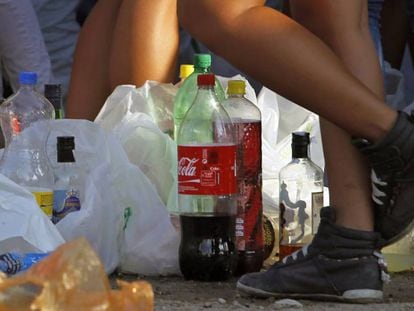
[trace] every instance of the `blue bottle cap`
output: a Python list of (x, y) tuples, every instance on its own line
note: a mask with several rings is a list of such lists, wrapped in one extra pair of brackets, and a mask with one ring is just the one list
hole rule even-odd
[(34, 72), (20, 72), (19, 77), (19, 83), (22, 85), (35, 85), (37, 82), (37, 74)]

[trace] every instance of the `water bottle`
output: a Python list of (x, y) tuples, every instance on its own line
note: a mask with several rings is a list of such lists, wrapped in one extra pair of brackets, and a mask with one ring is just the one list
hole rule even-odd
[(52, 218), (53, 202), (53, 182), (54, 184), (53, 172), (46, 154), (46, 141), (49, 131), (47, 126), (43, 127), (46, 132), (34, 134), (29, 127), (38, 122), (54, 119), (54, 109), (51, 103), (42, 95), (34, 90), (37, 81), (37, 77), (36, 73), (30, 72), (22, 72), (19, 77), (21, 86), (16, 93), (5, 100), (0, 107), (0, 120), (1, 126), (5, 140), (5, 149), (0, 164), (0, 172), (18, 184), (24, 187), (34, 195), (38, 204), (48, 217)]

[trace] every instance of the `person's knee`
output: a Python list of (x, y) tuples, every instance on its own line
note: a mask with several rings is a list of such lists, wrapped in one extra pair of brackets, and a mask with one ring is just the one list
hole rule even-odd
[(237, 19), (248, 10), (255, 6), (260, 5), (261, 0), (245, 0), (241, 1), (237, 0), (229, 1), (215, 0), (211, 1), (193, 0), (178, 0), (178, 14), (180, 25), (194, 37), (204, 43), (212, 50), (219, 47), (222, 42), (231, 36), (238, 34)]
[[(226, 31), (227, 24), (225, 20), (224, 15), (219, 13), (216, 8), (215, 8), (204, 1), (182, 0), (178, 2), (178, 16), (180, 25), (194, 37), (201, 41), (209, 46), (213, 45), (220, 40)], [(228, 19), (231, 19), (232, 11), (227, 11)]]

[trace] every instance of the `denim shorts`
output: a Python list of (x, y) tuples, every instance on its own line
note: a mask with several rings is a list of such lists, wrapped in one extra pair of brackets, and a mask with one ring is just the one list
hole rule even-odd
[(380, 22), (382, 7), (383, 9), (384, 0), (368, 0), (368, 5), (369, 25), (374, 44), (377, 51), (381, 67), (383, 68), (383, 53), (381, 41), (381, 35), (380, 28), (381, 20)]

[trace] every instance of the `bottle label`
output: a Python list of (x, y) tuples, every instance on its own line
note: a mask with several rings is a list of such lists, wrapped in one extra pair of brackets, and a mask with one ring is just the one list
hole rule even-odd
[(79, 211), (81, 207), (79, 196), (79, 192), (74, 189), (68, 190), (54, 190), (54, 199), (53, 218), (52, 220), (54, 224), (58, 222), (62, 219), (69, 213), (75, 211)]
[(271, 256), (276, 245), (276, 241), (277, 229), (276, 225), (272, 222), (268, 216), (264, 215), (263, 216), (263, 225), (264, 247), (264, 258), (265, 260)]
[(237, 248), (239, 251), (263, 249), (263, 238), (262, 215), (262, 203), (261, 188), (254, 184), (242, 183), (240, 187), (240, 194), (238, 202), (238, 214), (236, 220), (236, 225), (238, 219), (240, 224), (240, 228), (236, 227), (236, 234)]
[(53, 191), (33, 191), (32, 193), (34, 196), (39, 206), (43, 211), (49, 218), (52, 218), (53, 206)]
[(256, 120), (233, 120), (233, 124), (236, 131), (236, 139), (238, 144), (237, 163), (239, 196), (237, 207), (237, 219), (240, 219), (240, 228), (236, 228), (236, 237), (237, 249), (240, 251), (257, 251), (263, 249), (262, 200), (262, 179), (261, 174), (262, 170), (261, 143), (261, 122)]
[(190, 146), (180, 146), (178, 148), (178, 193), (188, 195), (226, 195), (237, 193), (236, 180), (236, 145), (220, 145)]
[(313, 192), (312, 195), (312, 208), (313, 218), (312, 229), (312, 233), (314, 236), (317, 232), (320, 222), (320, 211), (323, 206), (323, 191), (319, 192)]

